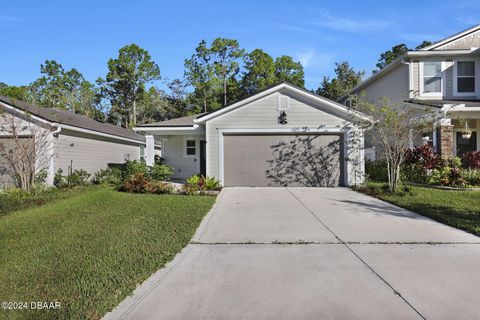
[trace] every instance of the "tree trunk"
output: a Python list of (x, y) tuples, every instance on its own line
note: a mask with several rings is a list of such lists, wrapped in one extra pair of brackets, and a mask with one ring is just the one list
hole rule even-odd
[(132, 122), (134, 128), (136, 125), (137, 114), (136, 111), (136, 100), (134, 97), (133, 102), (133, 120)]
[(227, 104), (227, 82), (225, 77), (223, 83), (224, 99), (224, 106), (228, 105)]

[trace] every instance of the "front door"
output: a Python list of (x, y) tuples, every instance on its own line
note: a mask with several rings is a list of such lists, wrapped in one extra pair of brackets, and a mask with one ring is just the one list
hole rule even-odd
[(200, 141), (200, 173), (201, 175), (206, 176), (206, 141)]

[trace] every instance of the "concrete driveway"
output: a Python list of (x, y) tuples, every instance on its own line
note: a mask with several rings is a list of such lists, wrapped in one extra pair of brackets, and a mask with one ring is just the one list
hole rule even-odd
[(149, 279), (105, 318), (110, 319), (476, 319), (480, 313), (480, 238), (433, 221), (373, 198), (342, 188), (226, 188), (222, 192), (212, 210), (205, 218), (192, 241), (172, 262)]

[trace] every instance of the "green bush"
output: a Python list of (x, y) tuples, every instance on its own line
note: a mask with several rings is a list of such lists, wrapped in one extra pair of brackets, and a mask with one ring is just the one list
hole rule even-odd
[(429, 179), (429, 177), (427, 174), (427, 170), (424, 168), (419, 164), (405, 164), (401, 166), (401, 180), (404, 181), (413, 182), (417, 183), (422, 184), (428, 183)]
[(18, 188), (10, 188), (0, 191), (0, 215), (8, 213), (17, 210), (29, 207), (33, 205), (40, 205), (57, 198), (60, 198), (64, 193), (57, 192), (57, 189), (46, 186), (42, 184), (35, 184), (30, 193), (22, 189)]
[(62, 168), (58, 170), (54, 177), (54, 185), (59, 188), (79, 186), (85, 186), (91, 183), (90, 179), (91, 175), (87, 171), (82, 169), (74, 170), (71, 174), (64, 176)]
[(151, 182), (147, 178), (143, 173), (139, 172), (135, 173), (125, 180), (124, 180), (122, 185), (119, 191), (123, 191), (135, 193), (142, 193), (146, 192), (147, 184)]
[(452, 187), (461, 187), (459, 188), (467, 187), (467, 182), (464, 178), (462, 169), (458, 167), (448, 166), (448, 165), (438, 169), (434, 169), (430, 178), (430, 183), (436, 185)]
[(151, 181), (146, 184), (145, 188), (145, 192), (153, 194), (169, 194), (173, 193), (174, 189), (174, 187), (170, 184), (164, 182), (158, 181)]
[(139, 173), (144, 174), (142, 175), (147, 176), (147, 167), (145, 163), (146, 162), (139, 161), (133, 160), (135, 161), (126, 161), (125, 166), (124, 175), (124, 179), (128, 179), (129, 177)]
[(173, 173), (173, 169), (170, 167), (164, 164), (155, 163), (152, 167), (149, 167), (148, 172), (149, 177), (151, 180), (158, 181), (168, 181)]
[(375, 161), (366, 161), (365, 166), (366, 173), (367, 177), (368, 180), (375, 181), (384, 182), (388, 182), (388, 174), (387, 165), (386, 161), (382, 160), (377, 160)]
[(198, 191), (202, 193), (206, 191), (213, 191), (220, 190), (221, 186), (220, 181), (212, 177), (206, 177), (198, 175), (194, 175), (187, 179), (184, 187), (184, 191), (186, 194), (190, 194), (194, 193)]
[(98, 184), (106, 184), (114, 186), (119, 186), (122, 182), (122, 170), (116, 167), (112, 168), (108, 167), (106, 169), (102, 169), (95, 173), (93, 180), (93, 183)]
[(463, 172), (463, 176), (467, 183), (471, 186), (480, 186), (480, 169), (464, 169)]
[(91, 174), (89, 174), (86, 170), (80, 169), (79, 170), (75, 170), (69, 175), (66, 178), (69, 187), (70, 186), (85, 186), (90, 184), (90, 180)]

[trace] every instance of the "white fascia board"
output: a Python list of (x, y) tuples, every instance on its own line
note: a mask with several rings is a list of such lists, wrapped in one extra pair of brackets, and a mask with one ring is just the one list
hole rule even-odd
[(92, 130), (82, 128), (63, 124), (58, 124), (61, 128), (73, 131), (85, 133), (100, 136), (114, 139), (119, 140), (145, 145), (145, 141), (142, 141), (128, 138), (122, 137), (116, 135), (104, 133)]
[(145, 127), (137, 127), (133, 128), (133, 131), (137, 132), (156, 131), (193, 131), (200, 127), (198, 126), (200, 125), (194, 125), (190, 127), (180, 127), (182, 126), (176, 127), (157, 127), (153, 126)]
[(357, 111), (347, 109), (345, 106), (338, 103), (322, 97), (312, 93), (310, 93), (285, 83), (283, 83), (276, 86), (240, 101), (228, 107), (219, 110), (206, 116), (199, 119), (195, 119), (194, 122), (199, 123), (203, 123), (211, 119), (219, 116), (254, 101), (269, 95), (273, 93), (277, 92), (282, 89), (286, 89), (300, 95), (305, 96), (313, 100), (321, 103), (328, 106), (337, 111), (347, 114), (352, 114), (356, 118), (360, 119), (364, 121), (371, 122), (372, 118)]
[(419, 57), (438, 56), (448, 56), (463, 55), (467, 55), (473, 53), (477, 51), (477, 49), (461, 49), (457, 50), (448, 50), (426, 51), (408, 51), (406, 55), (408, 57)]

